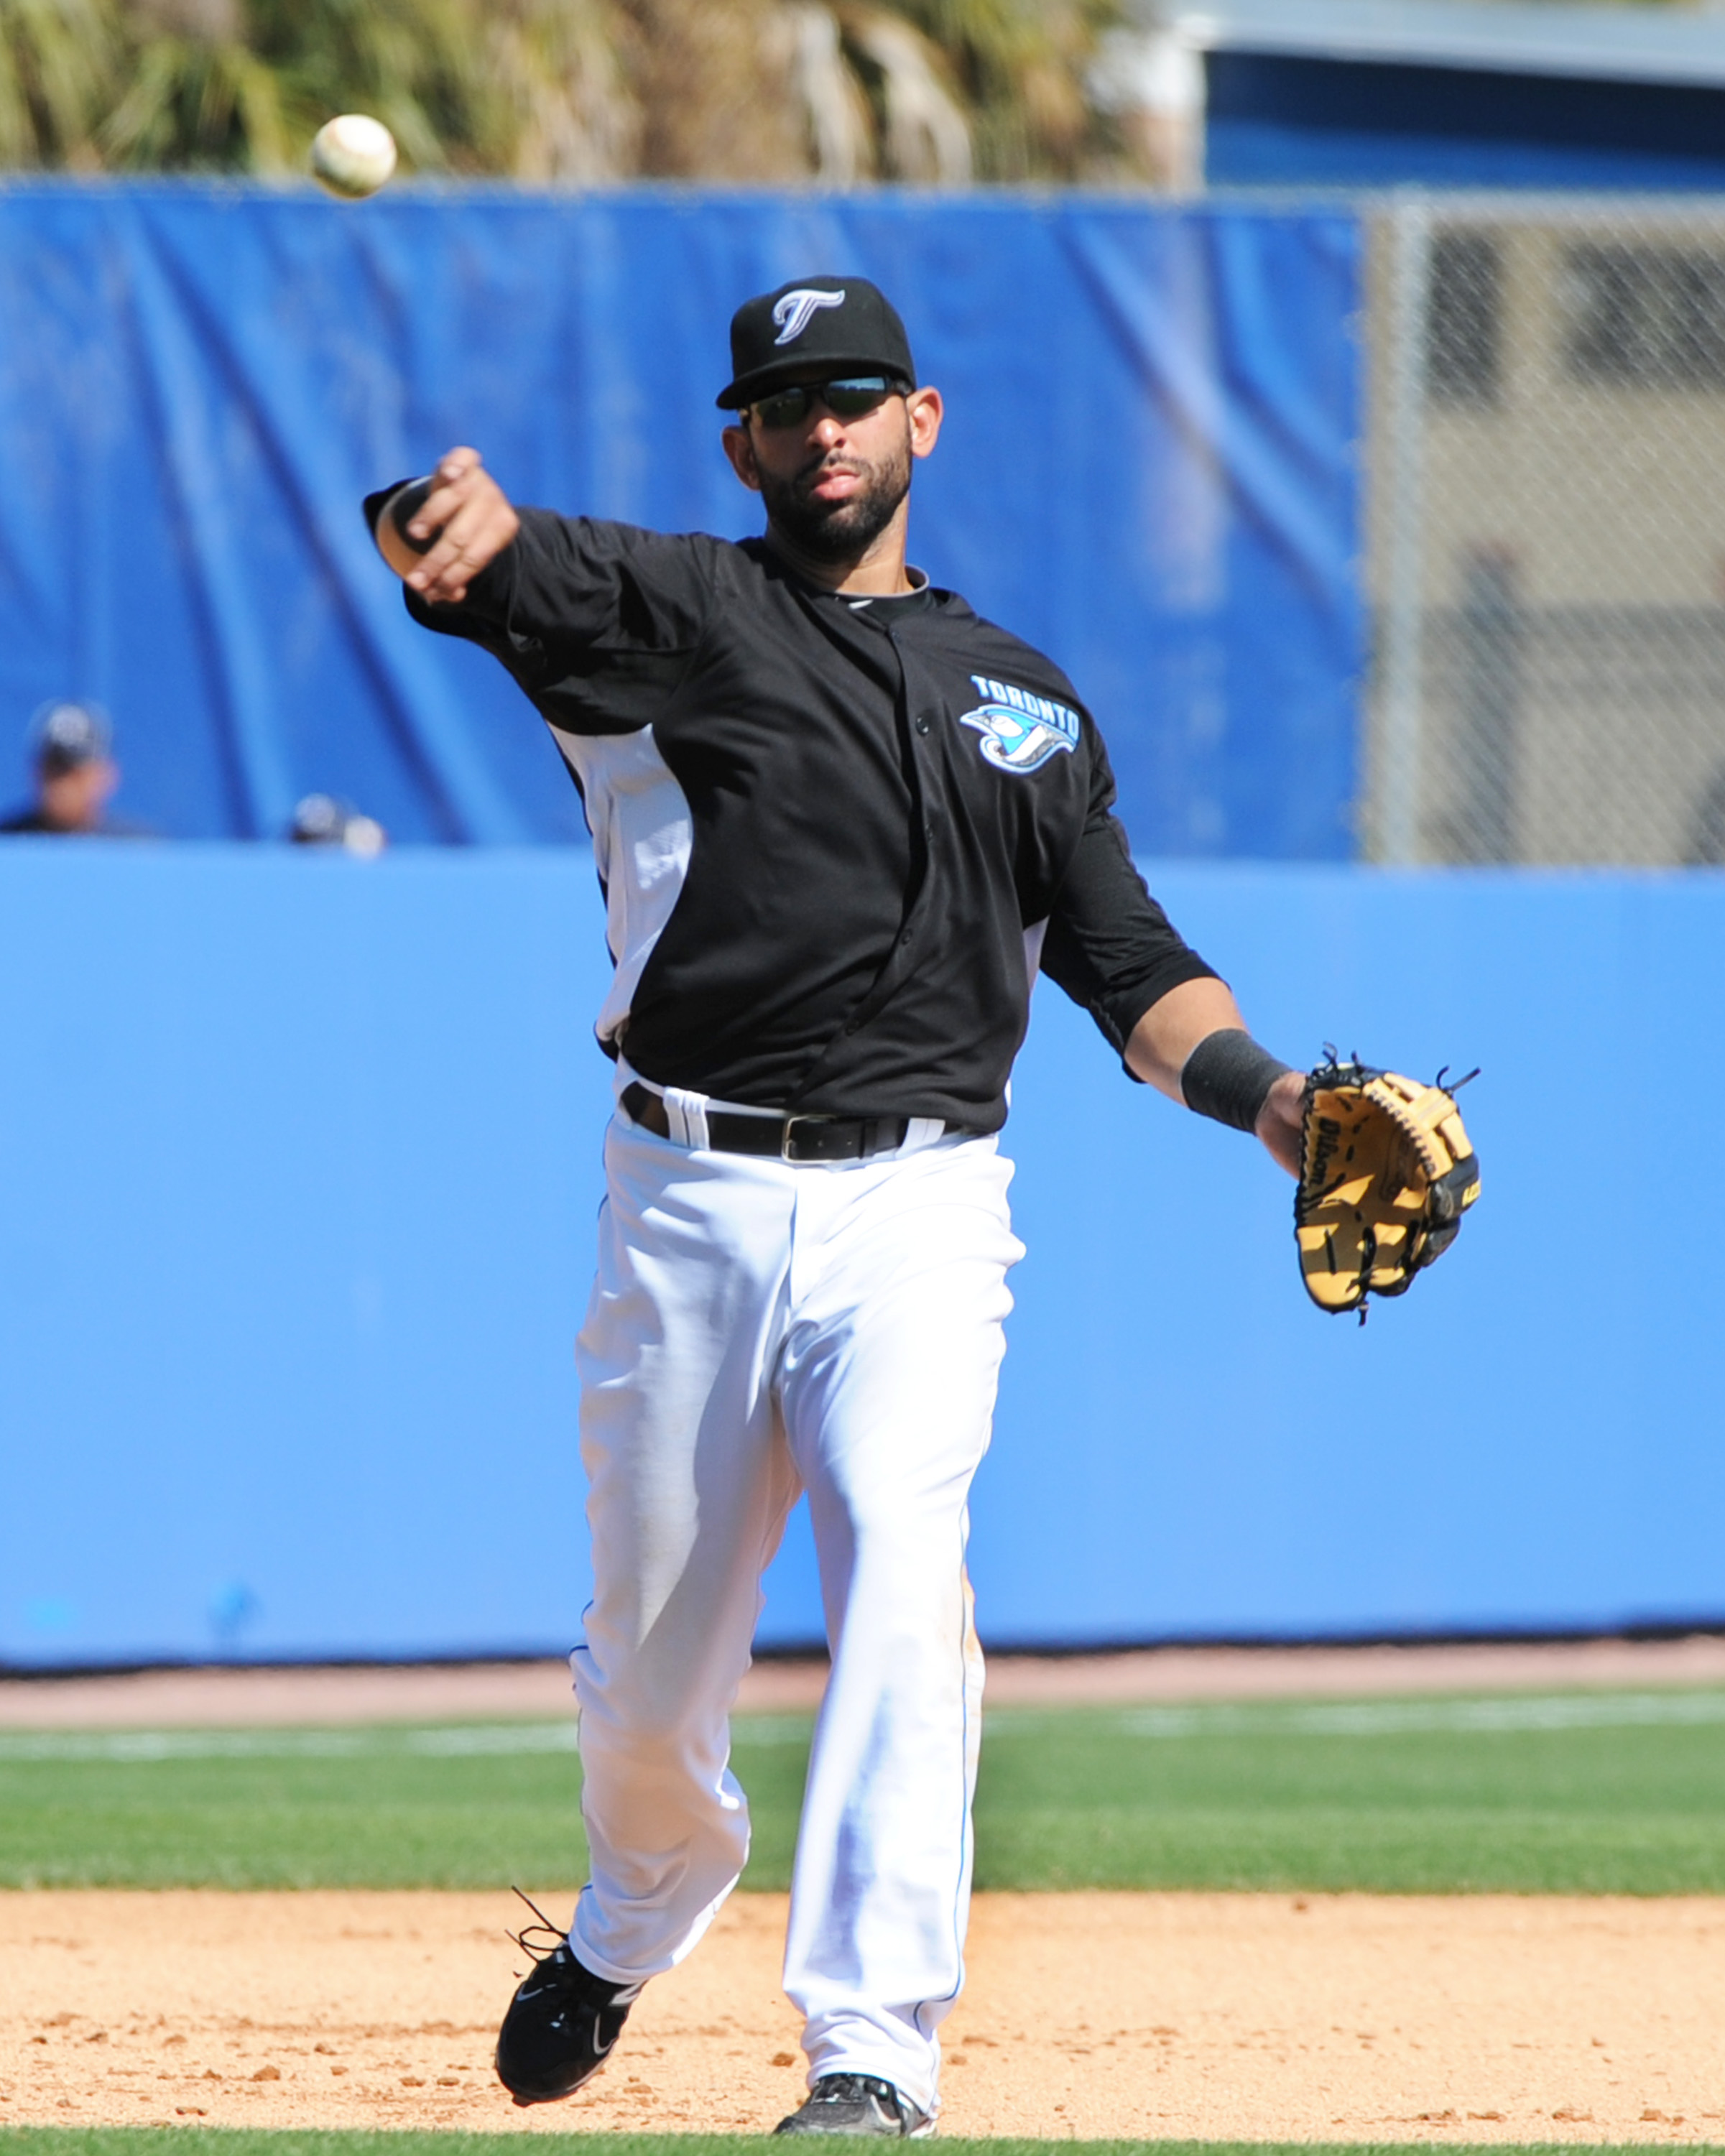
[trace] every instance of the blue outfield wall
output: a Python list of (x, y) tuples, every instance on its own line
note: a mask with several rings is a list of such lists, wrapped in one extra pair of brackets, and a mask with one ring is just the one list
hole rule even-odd
[[(170, 1656), (419, 1656), (562, 1649), (576, 1634), (587, 1581), (570, 1348), (585, 1295), (609, 1070), (587, 1031), (607, 968), (589, 863), (574, 851), (402, 852), (373, 865), (243, 847), (105, 848), (20, 841), (0, 850), (0, 1661), (38, 1666)], [(1619, 1625), (1725, 1617), (1725, 1450), (1719, 1443), (1725, 1248), (1704, 1226), (1717, 1119), (1696, 1075), (1725, 1065), (1725, 1011), (1705, 989), (1725, 954), (1725, 878), (1183, 866), (1154, 875), (1177, 920), (1231, 975), (1260, 1032), (1294, 1057), (1329, 1039), (1420, 1070), (1482, 1063), (1467, 1102), (1486, 1189), (1454, 1255), (1362, 1329), (1312, 1311), (1296, 1283), (1286, 1183), (1248, 1143), (1128, 1085), (1089, 1022), (1045, 984), (1015, 1086), (1016, 1214), (1025, 1240), (995, 1445), (976, 1485), (973, 1565), (985, 1638), (1023, 1642)], [(807, 1640), (819, 1625), (811, 1561), (800, 1524), (770, 1579), (763, 1640)]]
[(582, 837), (579, 806), (557, 757), (499, 667), (413, 629), (360, 521), (362, 495), (472, 442), (516, 499), (673, 530), (756, 532), (761, 511), (725, 463), (713, 397), (728, 377), (727, 323), (740, 300), (798, 275), (860, 270), (897, 295), (923, 375), (948, 398), (940, 448), (917, 474), (912, 552), (932, 575), (1055, 656), (1104, 722), (1134, 839), (1147, 850), (1194, 857), (1349, 858), (1365, 618), (1358, 585), (1361, 231), (1354, 214), (1076, 196), (762, 195), (637, 188), (577, 196), (406, 187), (356, 207), (304, 192), (192, 182), (100, 185), (11, 180), (0, 196), (0, 800), (25, 787), (27, 722), (44, 699), (94, 696), (113, 710), (126, 777), (119, 808), (171, 838), (278, 837), (307, 791), (346, 794), (406, 842), (516, 844)]

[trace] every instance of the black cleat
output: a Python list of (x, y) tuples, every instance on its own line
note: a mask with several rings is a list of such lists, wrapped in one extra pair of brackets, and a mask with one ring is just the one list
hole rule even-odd
[[(586, 1969), (571, 1952), (567, 1936), (542, 1918), (539, 1925), (525, 1928), (516, 1941), (535, 1958), (536, 1967), (519, 1984), (500, 2030), (495, 2062), (499, 2078), (521, 2107), (559, 2100), (574, 2092), (606, 2062), (641, 1986), (612, 1984)], [(536, 1931), (557, 1942), (547, 1948), (529, 1942)]]
[(934, 2133), (934, 2122), (888, 2081), (863, 2074), (836, 2073), (819, 2078), (800, 2108), (778, 2123), (774, 2134), (820, 2134), (863, 2137), (927, 2138)]

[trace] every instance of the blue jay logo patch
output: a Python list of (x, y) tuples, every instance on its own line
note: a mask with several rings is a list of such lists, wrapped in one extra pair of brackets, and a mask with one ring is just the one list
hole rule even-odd
[(781, 333), (774, 338), (775, 346), (785, 346), (799, 337), (817, 311), (843, 306), (847, 295), (844, 290), (835, 291), (817, 288), (802, 288), (783, 294), (772, 309), (773, 321)]
[(1079, 742), (1081, 728), (1077, 714), (1065, 706), (1016, 686), (974, 675), (972, 680), (984, 701), (979, 707), (962, 716), (958, 723), (978, 732), (982, 757), (997, 768), (1019, 773), (1033, 773), (1057, 753), (1072, 752)]

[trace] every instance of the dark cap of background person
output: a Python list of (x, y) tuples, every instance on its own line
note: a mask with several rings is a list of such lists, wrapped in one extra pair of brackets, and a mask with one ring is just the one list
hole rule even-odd
[(721, 409), (737, 410), (781, 386), (808, 379), (819, 369), (830, 380), (848, 374), (885, 374), (907, 389), (916, 386), (916, 372), (904, 325), (896, 309), (874, 284), (859, 277), (817, 276), (796, 280), (745, 302), (733, 316), (730, 334), (733, 379), (715, 400)]
[(291, 844), (316, 847), (338, 848), (362, 858), (374, 858), (384, 850), (388, 842), (383, 827), (375, 819), (356, 811), (350, 804), (321, 792), (304, 796), (296, 806), (287, 835)]
[(37, 767), (45, 778), (66, 773), (90, 762), (106, 758), (111, 751), (111, 728), (105, 713), (95, 706), (59, 701), (42, 707), (32, 726)]

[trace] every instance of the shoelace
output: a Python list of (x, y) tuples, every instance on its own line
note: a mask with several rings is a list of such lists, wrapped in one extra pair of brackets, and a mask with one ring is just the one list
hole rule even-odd
[[(536, 1922), (523, 1926), (520, 1932), (506, 1932), (506, 1935), (538, 1965), (553, 1958), (559, 1949), (567, 1947), (567, 1933), (555, 1926), (518, 1887), (511, 1889), (531, 1912)], [(537, 1942), (536, 1934), (542, 1934), (550, 1943), (542, 1945)]]
[(552, 1979), (588, 2004), (602, 2009), (615, 2008), (625, 2012), (639, 1996), (642, 1984), (624, 1985), (597, 1977), (578, 1961), (570, 1946), (567, 1933), (553, 1924), (519, 1887), (511, 1889), (531, 1912), (536, 1922), (506, 1936), (530, 1957), (537, 1970), (563, 1956), (562, 1968), (551, 1971)]

